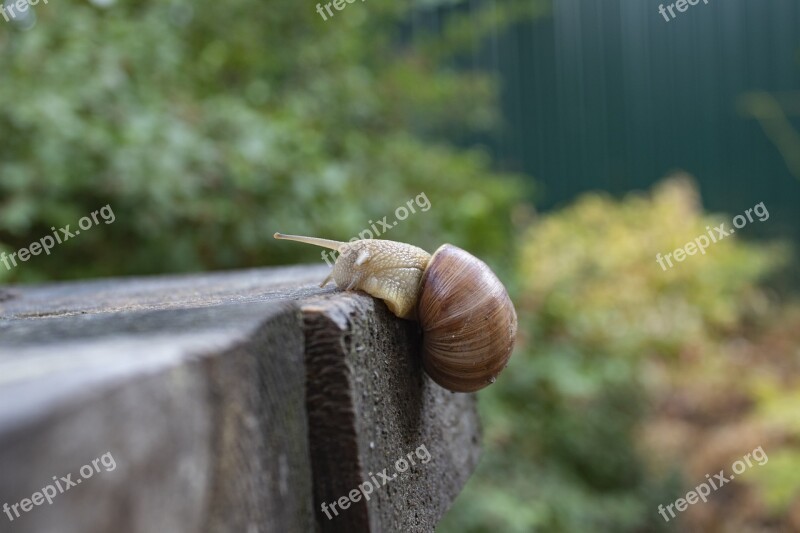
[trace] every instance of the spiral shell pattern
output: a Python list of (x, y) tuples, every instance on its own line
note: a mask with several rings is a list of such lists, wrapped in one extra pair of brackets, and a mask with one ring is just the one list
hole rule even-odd
[(445, 244), (434, 253), (422, 278), (417, 312), (423, 334), (423, 366), (432, 379), (445, 388), (458, 392), (472, 392), (491, 384), (507, 364), (514, 346), (517, 329), (517, 315), (504, 285), (484, 262), (456, 246)]

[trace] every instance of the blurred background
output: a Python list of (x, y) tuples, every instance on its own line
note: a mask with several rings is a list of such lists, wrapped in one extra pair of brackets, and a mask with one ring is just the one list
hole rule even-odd
[[(656, 0), (478, 0), (357, 1), (323, 19), (313, 1), (283, 0), (49, 1), (0, 23), (0, 250), (9, 254), (109, 204), (115, 218), (13, 268), (0, 264), (0, 283), (29, 283), (94, 277), (190, 272), (321, 261), (318, 250), (273, 242), (274, 230), (348, 240), (384, 218), (398, 224), (379, 236), (432, 249), (451, 241), (485, 259), (507, 284), (521, 316), (519, 348), (499, 382), (479, 394), (485, 441), (482, 464), (439, 528), (443, 531), (704, 531), (800, 531), (800, 308), (797, 297), (800, 180), (800, 5), (790, 0), (708, 0), (666, 21)], [(657, 511), (758, 446), (770, 457), (668, 523)], [(655, 257), (666, 254), (762, 202), (770, 215), (665, 271)], [(403, 218), (397, 209), (414, 198), (416, 211)]]

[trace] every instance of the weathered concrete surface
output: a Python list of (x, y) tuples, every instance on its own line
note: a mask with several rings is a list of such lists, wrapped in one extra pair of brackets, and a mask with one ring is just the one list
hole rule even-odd
[[(384, 305), (361, 295), (348, 293), (309, 302), (303, 306), (306, 327), (309, 417), (312, 465), (315, 478), (315, 511), (324, 531), (339, 532), (366, 531), (431, 531), (463, 487), (480, 458), (479, 428), (474, 395), (449, 392), (436, 384), (424, 374), (417, 349), (419, 334), (415, 323), (394, 318)], [(379, 482), (367, 502), (363, 497), (338, 514), (321, 511), (322, 502), (328, 506), (369, 480)], [(403, 458), (409, 466), (396, 463)]]
[[(317, 287), (328, 271), (325, 267), (294, 267), (199, 275), (102, 280), (31, 287), (4, 287), (0, 299), (0, 505), (18, 503), (62, 475), (80, 479), (79, 468), (110, 451), (117, 468), (100, 471), (62, 494), (10, 521), (0, 509), (0, 531), (72, 532), (235, 531), (431, 531), (478, 461), (478, 428), (473, 396), (448, 393), (424, 376), (418, 358), (416, 325), (392, 317), (383, 305), (366, 296)], [(327, 520), (313, 498), (339, 498), (383, 468), (394, 473), (394, 462), (423, 445), (432, 455), (427, 465), (420, 462), (379, 489), (365, 507), (352, 506), (334, 520)]]

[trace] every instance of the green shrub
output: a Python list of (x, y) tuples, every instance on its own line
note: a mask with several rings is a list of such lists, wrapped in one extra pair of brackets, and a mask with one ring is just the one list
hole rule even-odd
[[(448, 134), (489, 130), (497, 125), (495, 82), (489, 75), (448, 67), (451, 46), (462, 34), (432, 40), (417, 32), (410, 39), (399, 34), (411, 8), (394, 2), (358, 4), (324, 22), (310, 4), (289, 0), (232, 0), (228, 2), (175, 0), (170, 2), (117, 2), (110, 8), (83, 2), (55, 2), (36, 6), (37, 25), (28, 31), (10, 31), (10, 24), (0, 34), (0, 132), (0, 248), (10, 253), (49, 233), (52, 226), (76, 225), (78, 219), (109, 203), (117, 219), (10, 271), (0, 266), (0, 282), (213, 269), (319, 260), (319, 251), (272, 242), (273, 231), (313, 234), (346, 240), (396, 208), (423, 191), (433, 204), (429, 212), (412, 216), (385, 236), (431, 248), (447, 239), (483, 255), (502, 257), (510, 252), (508, 208), (523, 194), (518, 179), (493, 172), (488, 158), (479, 150), (459, 149), (441, 140)], [(486, 9), (484, 19), (500, 11)]]

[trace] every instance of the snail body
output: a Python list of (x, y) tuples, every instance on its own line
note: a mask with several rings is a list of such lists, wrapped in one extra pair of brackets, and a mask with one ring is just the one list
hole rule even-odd
[(321, 286), (332, 280), (342, 290), (361, 290), (384, 301), (391, 312), (400, 318), (418, 321), (422, 330), (422, 346), (423, 366), (431, 378), (440, 385), (455, 392), (472, 392), (491, 384), (506, 365), (513, 349), (517, 327), (516, 312), (504, 286), (485, 263), (462, 249), (449, 244), (442, 245), (432, 255), (415, 246), (388, 240), (368, 239), (345, 242), (276, 233), (274, 238), (298, 241), (336, 250), (340, 253), (331, 272)]

